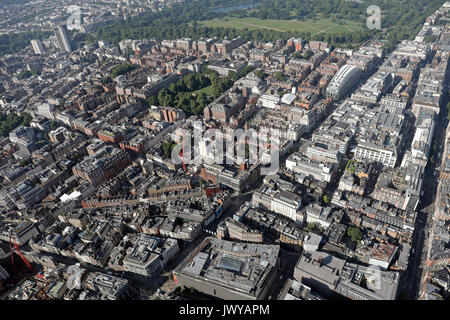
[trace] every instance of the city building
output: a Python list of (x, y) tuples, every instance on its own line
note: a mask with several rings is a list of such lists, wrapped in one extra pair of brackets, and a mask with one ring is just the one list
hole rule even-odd
[(398, 272), (384, 271), (376, 268), (363, 266), (349, 263), (323, 252), (309, 252), (301, 256), (294, 270), (294, 279), (306, 285), (326, 297), (332, 297), (337, 294), (353, 300), (396, 300), (398, 293), (399, 279), (400, 277)]
[(360, 67), (348, 65), (345, 65), (339, 69), (339, 70), (334, 76), (328, 86), (326, 91), (327, 95), (335, 98), (335, 100), (339, 100), (347, 94), (348, 94), (351, 89), (360, 81), (362, 74)]
[(208, 295), (227, 300), (258, 300), (267, 299), (269, 291), (278, 278), (279, 255), (280, 247), (276, 245), (270, 245), (247, 243), (246, 244), (211, 238), (206, 238), (174, 271), (175, 281), (181, 285), (195, 289)]
[(31, 40), (31, 44), (35, 53), (35, 54), (40, 55), (44, 52), (44, 48), (41, 41), (39, 40)]
[(386, 270), (390, 267), (389, 266), (397, 252), (397, 248), (394, 244), (390, 244), (378, 243), (380, 244), (375, 245), (371, 251), (371, 254), (369, 262), (370, 265), (378, 266), (383, 269), (381, 270)]
[(179, 250), (177, 240), (173, 239), (164, 239), (149, 235), (140, 235), (133, 247), (130, 247), (127, 251), (127, 256), (124, 258), (123, 263), (124, 269), (129, 272), (137, 274), (147, 278), (150, 278), (158, 275), (167, 263)]
[(55, 35), (57, 39), (57, 43), (59, 48), (63, 53), (65, 52), (70, 53), (72, 50), (71, 46), (64, 27), (62, 26), (58, 26), (54, 31)]
[(279, 295), (278, 300), (285, 300), (289, 301), (302, 300), (323, 300), (325, 299), (315, 292), (311, 290), (311, 288), (302, 283), (299, 282), (293, 279), (288, 279)]

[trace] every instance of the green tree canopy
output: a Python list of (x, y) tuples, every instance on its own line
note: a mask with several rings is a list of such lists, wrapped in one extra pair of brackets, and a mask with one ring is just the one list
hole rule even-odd
[(135, 69), (136, 67), (135, 65), (127, 63), (122, 63), (124, 64), (121, 64), (112, 68), (111, 72), (111, 76), (112, 78), (116, 78), (118, 76), (123, 75)]
[(172, 149), (176, 146), (176, 143), (171, 140), (171, 141), (164, 142), (162, 145), (162, 149), (164, 154), (166, 158), (170, 158), (171, 156)]
[(352, 241), (357, 243), (363, 239), (363, 233), (361, 229), (357, 227), (352, 227), (352, 226), (347, 229), (347, 235), (352, 238), (351, 239)]
[(22, 71), (22, 72), (18, 74), (17, 79), (22, 80), (27, 79), (32, 76), (32, 75), (31, 71), (27, 70), (26, 70)]
[(23, 112), (19, 114), (13, 113), (12, 112), (7, 114), (5, 113), (0, 113), (0, 135), (5, 136), (9, 135), (10, 132), (19, 126), (29, 126), (32, 119), (31, 115), (29, 113)]
[(263, 70), (259, 69), (258, 69), (254, 71), (255, 76), (259, 78), (260, 79), (264, 79), (266, 76), (265, 72)]
[(288, 78), (280, 71), (278, 71), (274, 73), (273, 76), (276, 80), (280, 81), (284, 81)]

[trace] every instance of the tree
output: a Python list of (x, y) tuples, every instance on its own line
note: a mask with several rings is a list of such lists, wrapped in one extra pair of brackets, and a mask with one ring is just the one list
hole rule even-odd
[(279, 81), (285, 81), (286, 79), (286, 77), (282, 72), (278, 71), (276, 72), (275, 72), (273, 76), (274, 78), (275, 79)]
[(323, 231), (319, 225), (313, 222), (310, 222), (304, 229), (304, 231), (308, 232), (312, 232), (320, 234), (324, 233), (323, 232)]
[(259, 69), (258, 69), (254, 71), (255, 76), (259, 78), (260, 79), (264, 79), (266, 76), (265, 72), (263, 70)]
[(170, 158), (172, 150), (176, 145), (177, 144), (172, 141), (166, 141), (168, 142), (164, 142), (162, 145), (163, 152), (166, 158)]
[(173, 83), (171, 84), (170, 85), (168, 90), (172, 93), (175, 94), (178, 92), (178, 88), (176, 84), (177, 83)]
[(357, 227), (349, 227), (347, 231), (347, 236), (348, 234), (349, 238), (350, 236), (352, 241), (357, 243), (363, 239), (363, 233), (361, 229)]
[[(4, 34), (0, 35), (0, 56), (7, 54), (14, 54), (26, 47), (30, 46), (30, 40), (35, 39), (43, 40), (44, 39), (51, 35), (51, 32), (34, 31), (32, 32), (25, 32)], [(10, 20), (9, 24), (13, 25), (18, 23), (18, 20)], [(2, 1), (2, 5), (3, 5), (5, 1)]]
[[(264, 29), (254, 30), (219, 27), (210, 27), (199, 25), (199, 21), (204, 21), (216, 18), (220, 21), (227, 17), (254, 17), (262, 19), (273, 19), (282, 20), (297, 19), (303, 21), (327, 17), (334, 20), (337, 25), (350, 20), (364, 24), (367, 16), (366, 12), (368, 0), (360, 1), (340, 1), (335, 5), (336, 1), (328, 0), (302, 0), (264, 1), (250, 10), (233, 11), (220, 13), (210, 9), (223, 2), (215, 0), (200, 0), (186, 2), (181, 6), (174, 6), (163, 11), (144, 13), (136, 17), (125, 19), (118, 19), (112, 23), (98, 25), (94, 31), (96, 40), (105, 40), (117, 45), (121, 40), (130, 38), (137, 39), (147, 38), (170, 39), (189, 37), (197, 40), (202, 37), (234, 38), (239, 35), (246, 41), (252, 40), (261, 41), (274, 41), (278, 39), (286, 40), (292, 37), (300, 37), (308, 41), (313, 38), (311, 32), (304, 32), (290, 31), (284, 32)], [(426, 18), (436, 11), (442, 4), (442, 0), (393, 0), (387, 1), (375, 0), (374, 4), (379, 5), (383, 13), (382, 27), (387, 31), (387, 39), (395, 43), (404, 38), (411, 38), (417, 34)], [(349, 47), (359, 40), (363, 42), (372, 36), (381, 36), (381, 31), (377, 30), (346, 31), (345, 36), (339, 35), (333, 38), (331, 44)], [(0, 42), (0, 52), (14, 52), (11, 37), (19, 38), (19, 48), (24, 42), (21, 35), (2, 35), (6, 43)], [(335, 35), (332, 30), (327, 34), (318, 34), (313, 37), (321, 40), (330, 34)], [(27, 39), (24, 46), (28, 45), (33, 37)], [(13, 24), (19, 20), (8, 22)]]
[(289, 92), (285, 90), (282, 90), (278, 92), (278, 94), (281, 98), (282, 97)]
[(238, 77), (239, 78), (246, 76), (246, 75), (254, 70), (254, 66), (250, 65), (247, 65), (244, 69), (239, 72)]
[(32, 76), (32, 74), (29, 70), (26, 70), (22, 71), (22, 72), (18, 74), (17, 79), (22, 80), (27, 79)]
[(165, 106), (172, 106), (172, 105), (174, 101), (174, 99), (172, 95), (168, 94), (166, 95), (165, 95), (163, 100), (162, 101), (162, 105)]
[(314, 55), (313, 51), (309, 50), (302, 56), (303, 59), (308, 60)]
[(239, 78), (237, 73), (233, 71), (230, 70), (228, 74), (228, 78), (234, 81), (238, 80), (238, 78)]
[(137, 67), (132, 64), (127, 63), (123, 63), (112, 68), (111, 72), (111, 76), (112, 78), (116, 78), (118, 76), (123, 75), (135, 69)]
[(30, 69), (31, 75), (35, 76), (39, 74), (40, 74), (39, 70), (35, 69), (36, 68), (32, 68)]
[(147, 102), (149, 106), (159, 106), (158, 96), (154, 95), (152, 96), (151, 97), (147, 99)]
[(198, 94), (197, 98), (196, 102), (197, 100), (198, 105), (202, 105), (200, 106), (204, 107), (210, 102), (205, 92), (200, 92), (202, 93)]
[(163, 89), (159, 91), (157, 96), (157, 100), (158, 100), (160, 104), (165, 105), (166, 96), (169, 96), (170, 94), (168, 90), (167, 89)]
[(0, 135), (5, 136), (6, 136), (13, 130), (19, 126), (29, 126), (32, 118), (30, 114), (25, 112), (18, 114), (11, 112), (12, 113), (4, 114), (6, 113), (0, 114)]
[(22, 121), (21, 125), (24, 126), (28, 126), (26, 127), (30, 126), (30, 121), (31, 123), (32, 118), (30, 114), (25, 112), (22, 112), (20, 115), (21, 119), (22, 117)]

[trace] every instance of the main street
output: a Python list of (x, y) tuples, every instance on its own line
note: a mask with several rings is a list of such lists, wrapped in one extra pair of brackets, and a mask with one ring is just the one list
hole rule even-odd
[(444, 102), (441, 107), (441, 111), (436, 120), (436, 124), (435, 128), (433, 141), (436, 141), (436, 148), (431, 150), (429, 158), (434, 160), (429, 162), (425, 170), (422, 190), (423, 192), (418, 208), (418, 212), (415, 229), (412, 242), (412, 249), (415, 250), (411, 253), (408, 268), (402, 279), (402, 288), (406, 294), (408, 294), (410, 299), (418, 299), (422, 290), (423, 280), (425, 274), (424, 269), (429, 251), (430, 237), (432, 233), (432, 221), (437, 195), (437, 191), (439, 179), (439, 171), (444, 151), (446, 136), (446, 132), (448, 121), (446, 117), (447, 114), (446, 105)]

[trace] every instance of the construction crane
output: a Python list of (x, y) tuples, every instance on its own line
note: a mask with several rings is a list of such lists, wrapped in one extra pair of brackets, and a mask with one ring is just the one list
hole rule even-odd
[[(17, 252), (22, 260), (26, 265), (31, 272), (33, 271), (33, 267), (25, 257), (21, 251), (18, 243), (12, 242), (11, 234), (9, 234), (10, 246), (10, 252), (13, 270), (14, 271), (15, 271), (13, 254), (14, 250)], [(13, 250), (13, 246), (14, 244), (14, 248)]]
[(180, 152), (179, 154), (181, 159), (182, 159), (182, 163), (184, 171), (185, 172), (187, 171), (185, 163), (183, 158), (184, 152), (184, 145), (183, 148)]
[(9, 232), (9, 238), (10, 254), (11, 260), (13, 273), (15, 273), (15, 268), (14, 264), (13, 251), (11, 238), (11, 234)]
[(14, 243), (14, 245), (15, 249), (21, 258), (27, 266), (28, 268), (31, 272), (33, 271), (33, 267), (32, 266), (22, 253), (19, 248), (21, 247), (16, 243)]
[(186, 133), (184, 131), (182, 142), (182, 148), (179, 153), (179, 155), (182, 161), (182, 165), (185, 173), (187, 171), (186, 166), (184, 160), (184, 145)]

